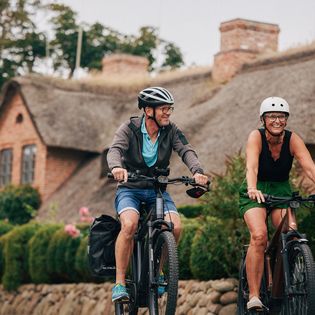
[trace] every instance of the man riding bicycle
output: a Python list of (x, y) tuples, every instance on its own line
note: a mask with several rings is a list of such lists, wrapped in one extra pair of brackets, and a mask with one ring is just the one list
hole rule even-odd
[[(155, 169), (165, 169), (169, 166), (172, 150), (176, 151), (191, 172), (197, 184), (206, 185), (208, 180), (204, 173), (196, 153), (180, 130), (169, 118), (174, 109), (174, 100), (172, 95), (167, 89), (160, 87), (150, 87), (141, 91), (138, 96), (138, 108), (144, 110), (142, 117), (131, 117), (129, 121), (122, 124), (116, 132), (114, 139), (107, 156), (108, 164), (115, 180), (119, 181), (115, 201), (115, 207), (121, 222), (121, 230), (117, 238), (115, 250), (116, 266), (116, 283), (112, 290), (112, 301), (130, 300), (126, 289), (125, 276), (132, 250), (134, 235), (137, 229), (141, 202), (146, 202), (149, 206), (154, 204), (156, 193), (151, 183), (135, 182), (128, 182), (128, 172), (139, 171), (141, 175), (153, 176)], [(180, 219), (175, 205), (169, 194), (165, 191), (163, 195), (165, 202), (165, 220), (173, 223), (175, 240), (179, 240), (181, 225)]]

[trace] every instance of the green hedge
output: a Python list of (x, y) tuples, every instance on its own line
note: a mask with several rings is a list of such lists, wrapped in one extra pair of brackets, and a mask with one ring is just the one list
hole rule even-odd
[(178, 207), (178, 212), (182, 214), (187, 218), (194, 218), (198, 217), (202, 214), (203, 214), (204, 209), (204, 205), (199, 204), (197, 205), (187, 205)]
[(17, 288), (20, 284), (29, 282), (30, 278), (28, 264), (28, 242), (38, 229), (39, 225), (35, 223), (29, 223), (15, 228), (9, 232), (6, 236), (6, 240), (4, 245), (5, 265), (4, 270), (4, 274), (2, 280), (3, 285), (6, 290), (13, 290)]
[(51, 278), (55, 279), (55, 282), (69, 282), (70, 278), (66, 271), (65, 255), (67, 244), (66, 246), (67, 241), (70, 237), (64, 230), (63, 226), (62, 228), (56, 231), (53, 235), (49, 244), (47, 254), (47, 272)]
[(34, 188), (29, 185), (22, 185), (18, 186), (8, 185), (0, 192), (0, 219), (7, 218), (11, 224), (24, 224), (31, 220), (34, 216), (41, 203), (40, 196), (39, 192)]
[(241, 220), (235, 222), (234, 220), (221, 220), (215, 217), (209, 216), (205, 218), (203, 226), (198, 230), (192, 242), (190, 265), (194, 278), (202, 280), (216, 279), (224, 277), (238, 276), (239, 263), (241, 259), (242, 253), (243, 245), (247, 244), (249, 237), (247, 229), (242, 225)]
[(3, 220), (1, 220), (0, 223), (0, 236), (1, 236), (9, 232), (14, 226), (8, 222)]
[(192, 274), (190, 264), (191, 251), (191, 247), (193, 239), (201, 225), (198, 221), (194, 220), (186, 220), (186, 222), (184, 221), (183, 227), (180, 240), (178, 246), (179, 271), (179, 278), (182, 279), (190, 279), (192, 278)]
[(49, 283), (53, 282), (53, 280), (48, 272), (47, 267), (47, 260), (48, 256), (47, 255), (49, 243), (53, 234), (59, 229), (61, 228), (61, 225), (53, 224), (48, 224), (50, 225), (45, 225), (40, 228), (32, 237), (29, 242), (29, 271), (31, 279), (34, 283)]
[(88, 242), (88, 236), (87, 236), (80, 238), (80, 244), (77, 250), (75, 258), (75, 263), (74, 268), (77, 273), (78, 273), (78, 277), (80, 278), (80, 282), (81, 281), (89, 282), (87, 281), (93, 281), (93, 277), (91, 273), (89, 268), (87, 252)]

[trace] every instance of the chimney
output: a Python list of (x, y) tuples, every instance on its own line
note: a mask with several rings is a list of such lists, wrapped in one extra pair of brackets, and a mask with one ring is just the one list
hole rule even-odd
[(214, 63), (212, 72), (212, 76), (215, 81), (222, 82), (230, 80), (241, 68), (243, 64), (255, 58), (260, 54), (270, 52), (274, 52), (278, 50), (278, 37), (280, 30), (279, 26), (276, 24), (265, 23), (238, 18), (221, 23), (220, 27), (221, 37), (221, 44), (220, 51), (214, 57)]
[(147, 76), (148, 72), (149, 60), (145, 57), (137, 56), (126, 54), (110, 54), (112, 55), (105, 56), (102, 61), (102, 75), (107, 76), (121, 76), (119, 75), (128, 76)]

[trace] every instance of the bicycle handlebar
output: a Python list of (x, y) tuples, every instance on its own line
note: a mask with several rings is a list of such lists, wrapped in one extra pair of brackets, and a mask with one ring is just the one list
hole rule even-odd
[[(295, 202), (293, 201), (300, 202), (314, 202), (315, 204), (315, 194), (304, 197), (300, 196), (298, 192), (293, 192), (291, 197), (280, 197), (267, 194), (263, 194), (265, 200), (263, 203), (268, 205), (270, 206), (285, 202)], [(244, 197), (248, 197), (248, 193), (243, 193)]]
[[(193, 186), (193, 188), (186, 191), (189, 196), (193, 198), (198, 198), (202, 196), (205, 192), (209, 192), (210, 190), (210, 183), (209, 179), (206, 185), (206, 186), (201, 185), (195, 182), (195, 179), (187, 176), (185, 176), (170, 178), (166, 176), (161, 175), (153, 177), (142, 175), (135, 173), (129, 173), (128, 171), (128, 182), (137, 182), (144, 181), (159, 185), (164, 185), (180, 183)], [(114, 179), (114, 177), (112, 173), (108, 173), (106, 177)]]

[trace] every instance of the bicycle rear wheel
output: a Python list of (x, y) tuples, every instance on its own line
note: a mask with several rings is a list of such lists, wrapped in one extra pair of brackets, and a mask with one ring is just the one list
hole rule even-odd
[[(287, 303), (284, 303), (282, 314), (302, 315), (311, 315), (315, 314), (315, 266), (313, 257), (310, 249), (308, 245), (300, 243), (294, 243), (289, 247), (288, 252), (289, 274), (290, 281), (289, 296), (286, 295)], [(286, 310), (286, 305), (289, 309)]]
[(158, 286), (153, 290), (151, 292), (149, 306), (150, 314), (169, 315), (174, 315), (176, 310), (178, 287), (178, 263), (177, 246), (173, 234), (168, 231), (163, 231), (158, 237), (155, 243), (153, 256), (154, 258), (154, 279), (157, 284), (159, 281), (160, 272), (162, 271), (164, 275), (164, 282), (159, 284), (160, 286), (164, 288), (165, 293), (159, 296), (158, 291)]

